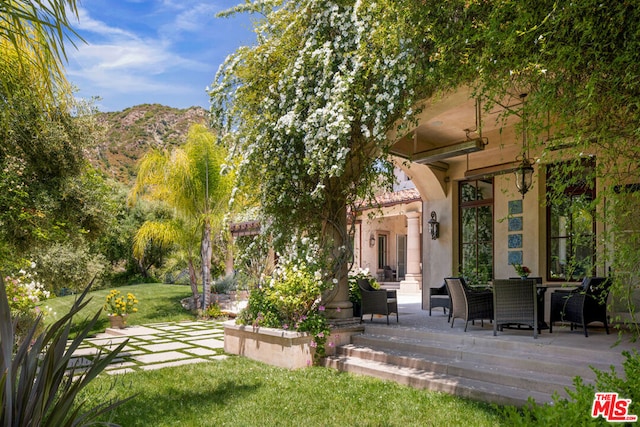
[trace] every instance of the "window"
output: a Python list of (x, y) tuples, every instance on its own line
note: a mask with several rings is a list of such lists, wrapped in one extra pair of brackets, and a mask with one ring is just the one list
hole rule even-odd
[(460, 198), (459, 202), (460, 212), (460, 262), (463, 276), (468, 279), (486, 282), (493, 278), (493, 261), (494, 257), (493, 248), (493, 179), (484, 179), (482, 180), (460, 182)]
[(379, 234), (378, 237), (378, 269), (383, 269), (387, 264), (387, 235)]
[(547, 224), (548, 228), (547, 237), (547, 280), (558, 280), (577, 281), (585, 276), (592, 275), (595, 262), (595, 223), (593, 202), (595, 194), (595, 179), (593, 173), (594, 162), (590, 160), (579, 163), (563, 163), (547, 166)]

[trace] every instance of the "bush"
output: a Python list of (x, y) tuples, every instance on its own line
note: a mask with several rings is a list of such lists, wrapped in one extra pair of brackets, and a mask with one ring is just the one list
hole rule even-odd
[[(14, 337), (16, 346), (20, 345), (30, 330), (37, 324), (36, 320), (40, 314), (40, 309), (37, 305), (39, 302), (49, 297), (49, 293), (39, 281), (35, 280), (36, 273), (31, 271), (36, 267), (32, 262), (29, 268), (21, 269), (16, 273), (6, 277), (4, 284), (10, 310), (10, 314), (16, 324)], [(40, 331), (42, 329), (41, 324), (38, 323)]]
[(324, 314), (324, 307), (320, 302), (321, 294), (326, 287), (319, 273), (311, 272), (306, 265), (297, 265), (287, 264), (278, 269), (269, 283), (262, 285), (251, 290), (247, 306), (239, 315), (237, 322), (241, 324), (294, 330), (300, 332), (308, 332), (314, 337), (310, 346), (315, 347), (314, 357), (316, 361), (326, 355), (324, 346), (330, 333), (328, 323)]
[(86, 284), (96, 278), (95, 283), (100, 285), (102, 276), (109, 270), (108, 262), (103, 255), (92, 253), (86, 243), (74, 243), (68, 242), (54, 244), (33, 256), (37, 265), (38, 277), (46, 284), (49, 291), (57, 294), (64, 288), (76, 292), (80, 292)]

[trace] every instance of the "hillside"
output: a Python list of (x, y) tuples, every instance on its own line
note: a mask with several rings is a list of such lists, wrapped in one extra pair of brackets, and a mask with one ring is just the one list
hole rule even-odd
[(96, 113), (96, 119), (103, 131), (97, 142), (96, 146), (91, 151), (89, 156), (93, 164), (109, 176), (128, 185), (135, 177), (136, 163), (151, 147), (164, 148), (182, 144), (186, 139), (190, 125), (197, 123), (205, 123), (207, 111), (199, 107), (193, 107), (186, 109), (178, 109), (157, 104), (144, 104), (128, 108), (120, 112)]

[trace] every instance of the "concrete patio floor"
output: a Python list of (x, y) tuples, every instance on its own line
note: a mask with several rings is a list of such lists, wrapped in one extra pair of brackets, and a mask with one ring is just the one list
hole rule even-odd
[[(556, 346), (570, 348), (581, 353), (591, 350), (598, 350), (599, 355), (611, 353), (613, 361), (618, 359), (623, 350), (640, 350), (640, 342), (631, 342), (631, 335), (627, 332), (622, 332), (610, 326), (610, 332), (608, 336), (600, 323), (596, 322), (588, 327), (589, 336), (585, 337), (582, 328), (571, 330), (569, 324), (556, 323), (553, 327), (553, 333), (543, 329), (536, 339), (533, 338), (533, 331), (526, 329), (505, 329), (493, 337), (493, 325), (486, 320), (483, 327), (478, 320), (473, 326), (470, 321), (466, 333), (464, 329), (465, 323), (462, 319), (455, 319), (453, 326), (447, 322), (448, 316), (444, 314), (442, 308), (432, 309), (432, 317), (429, 312), (421, 309), (421, 296), (417, 294), (402, 294), (398, 293), (399, 310), (399, 323), (395, 323), (395, 315), (390, 320), (389, 328), (407, 328), (451, 334), (462, 335), (470, 339), (475, 338), (491, 339), (501, 341), (534, 343), (539, 347), (541, 352), (547, 351)], [(377, 325), (386, 325), (386, 318), (374, 318), (373, 322)], [(369, 316), (365, 316), (364, 325), (370, 324)], [(593, 360), (601, 362), (607, 362), (607, 360)], [(545, 317), (548, 323), (548, 310)]]

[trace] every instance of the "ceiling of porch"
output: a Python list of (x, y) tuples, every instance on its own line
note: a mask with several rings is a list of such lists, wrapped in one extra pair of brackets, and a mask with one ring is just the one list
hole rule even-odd
[(418, 125), (400, 137), (391, 149), (391, 154), (442, 170), (447, 170), (452, 164), (467, 162), (465, 167), (467, 171), (477, 168), (494, 167), (505, 171), (515, 166), (515, 156), (520, 150), (522, 139), (515, 126), (521, 120), (517, 114), (503, 114), (508, 111), (519, 112), (523, 101), (518, 97), (508, 97), (487, 112), (483, 105), (473, 97), (470, 88), (461, 88), (455, 92), (424, 101), (424, 106), (418, 117)]

